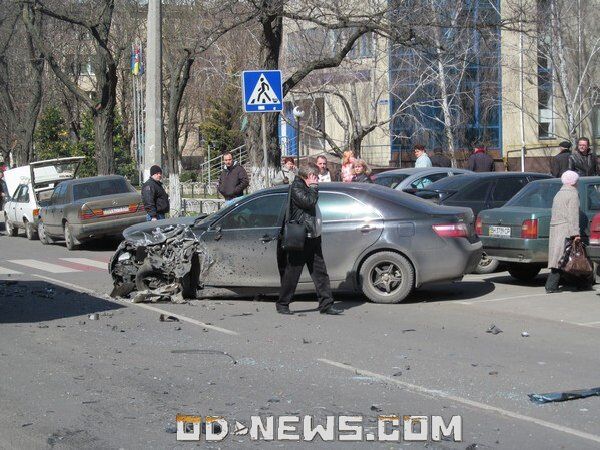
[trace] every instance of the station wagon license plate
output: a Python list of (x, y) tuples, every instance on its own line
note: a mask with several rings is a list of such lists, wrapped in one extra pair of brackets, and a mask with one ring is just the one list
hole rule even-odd
[(509, 227), (495, 226), (490, 226), (489, 229), (489, 237), (509, 238), (511, 235), (511, 228)]
[(103, 211), (104, 215), (120, 214), (123, 213), (130, 211), (128, 206), (123, 206), (125, 207), (119, 207), (103, 209), (105, 210)]

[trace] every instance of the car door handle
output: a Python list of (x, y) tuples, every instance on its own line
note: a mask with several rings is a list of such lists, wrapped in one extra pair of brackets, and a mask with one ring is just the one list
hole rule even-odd
[(265, 243), (270, 242), (276, 239), (277, 237), (275, 236), (263, 235), (260, 239), (261, 242)]
[(369, 224), (366, 224), (358, 228), (362, 233), (367, 233), (376, 230), (377, 228)]

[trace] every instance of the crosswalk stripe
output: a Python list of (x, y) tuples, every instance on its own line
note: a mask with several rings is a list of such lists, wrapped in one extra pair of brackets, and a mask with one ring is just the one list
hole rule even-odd
[(86, 258), (59, 258), (64, 261), (78, 264), (102, 269), (107, 269), (108, 265), (106, 262), (99, 261)]
[(0, 267), (0, 275), (18, 275), (23, 273), (14, 270), (2, 267)]
[(40, 261), (31, 259), (25, 259), (21, 260), (8, 260), (8, 262), (39, 270), (52, 273), (65, 273), (80, 272), (80, 270), (71, 268), (64, 266)]

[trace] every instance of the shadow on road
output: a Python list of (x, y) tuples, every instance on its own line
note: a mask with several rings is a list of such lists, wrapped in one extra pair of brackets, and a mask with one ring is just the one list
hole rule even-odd
[(464, 300), (475, 299), (491, 293), (495, 290), (494, 284), (486, 280), (484, 281), (464, 281), (452, 283), (448, 283), (428, 284), (414, 291), (403, 303), (438, 302)]
[(526, 281), (517, 280), (517, 279), (507, 274), (506, 275), (502, 275), (490, 276), (484, 280), (490, 283), (496, 283), (508, 285), (519, 286), (535, 287), (544, 286), (546, 281), (547, 274), (541, 274), (537, 275), (534, 279)]
[(123, 305), (104, 300), (50, 283), (42, 281), (32, 281), (0, 280), (0, 323), (25, 323), (40, 322), (109, 311), (123, 308)]

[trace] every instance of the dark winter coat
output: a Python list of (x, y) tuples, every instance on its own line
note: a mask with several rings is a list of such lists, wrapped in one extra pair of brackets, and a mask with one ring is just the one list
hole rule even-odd
[(224, 168), (219, 178), (217, 188), (218, 192), (227, 200), (230, 200), (242, 196), (244, 191), (248, 187), (249, 183), (247, 174), (244, 168), (240, 164), (239, 166), (236, 160), (231, 168)]
[(151, 217), (155, 217), (159, 214), (165, 214), (169, 212), (170, 208), (169, 197), (164, 188), (162, 183), (151, 178), (142, 185), (142, 197), (146, 211)]
[(432, 167), (451, 167), (451, 162), (450, 158), (440, 153), (434, 153), (434, 155), (430, 157), (430, 159), (432, 163)]
[(307, 231), (307, 237), (312, 238), (320, 237), (320, 227), (317, 216), (318, 184), (307, 186), (304, 180), (297, 176), (291, 185), (290, 221), (300, 223), (304, 223)]
[(362, 174), (354, 176), (353, 181), (354, 182), (373, 183), (372, 179), (367, 175), (367, 174), (363, 173)]
[(551, 162), (551, 174), (556, 178), (560, 178), (565, 171), (569, 170), (569, 163), (571, 151), (567, 149), (564, 149), (558, 154), (552, 157)]
[(0, 210), (2, 209), (4, 205), (10, 198), (8, 189), (7, 184), (4, 179), (0, 179), (0, 193), (4, 193), (4, 196), (0, 196)]
[(597, 162), (596, 155), (589, 151), (587, 155), (583, 155), (582, 153), (575, 149), (571, 154), (569, 158), (569, 170), (575, 171), (581, 176), (594, 176), (598, 174), (597, 166)]
[(468, 164), (467, 169), (476, 172), (491, 172), (495, 171), (494, 161), (491, 156), (484, 152), (476, 152), (471, 155), (468, 160)]

